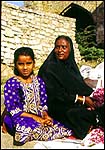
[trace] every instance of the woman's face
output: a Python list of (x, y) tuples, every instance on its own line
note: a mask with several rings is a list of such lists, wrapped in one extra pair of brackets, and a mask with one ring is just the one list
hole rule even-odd
[(34, 62), (30, 56), (19, 55), (18, 59), (16, 63), (16, 67), (18, 71), (20, 76), (24, 78), (25, 77), (27, 77), (32, 73), (33, 69), (35, 63)]
[(58, 40), (57, 39), (54, 50), (57, 58), (60, 60), (64, 60), (68, 59), (70, 52), (70, 46), (69, 42), (62, 38)]

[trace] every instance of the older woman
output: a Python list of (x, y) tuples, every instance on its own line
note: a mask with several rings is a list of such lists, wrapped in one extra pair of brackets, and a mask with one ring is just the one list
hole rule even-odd
[(83, 139), (86, 135), (91, 127), (97, 125), (96, 116), (98, 116), (98, 120), (100, 119), (95, 104), (90, 97), (93, 91), (93, 89), (87, 85), (84, 81), (82, 76), (81, 75), (77, 65), (75, 61), (74, 54), (73, 44), (71, 39), (67, 36), (61, 35), (56, 38), (55, 42), (55, 46), (54, 48), (48, 57), (42, 65), (39, 70), (38, 74), (45, 82), (47, 87), (48, 101), (48, 112), (50, 116), (63, 123), (64, 125), (73, 130), (74, 134), (77, 138)]

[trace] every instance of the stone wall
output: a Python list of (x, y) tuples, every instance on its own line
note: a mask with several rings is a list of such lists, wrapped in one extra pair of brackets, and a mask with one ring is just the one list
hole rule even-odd
[(72, 39), (74, 44), (75, 54), (75, 58), (78, 63), (81, 60), (80, 53), (78, 49), (78, 45), (75, 40), (75, 24), (76, 20), (72, 18), (64, 17), (54, 13), (50, 13), (41, 11), (33, 11), (32, 9), (26, 8), (21, 8), (17, 6), (12, 5), (2, 1), (2, 5), (1, 12), (2, 12), (1, 19), (1, 58), (2, 64), (5, 64), (9, 66), (13, 66), (13, 58), (14, 50), (22, 46), (27, 46), (31, 47), (34, 51), (36, 58), (36, 68), (39, 68), (40, 66), (54, 47), (54, 43), (55, 39), (58, 35), (62, 35), (62, 34), (70, 36)]
[(72, 3), (76, 4), (82, 7), (87, 10), (91, 13), (96, 24), (96, 36), (97, 44), (101, 46), (103, 49), (104, 47), (104, 1), (24, 1), (24, 3), (25, 7), (30, 8), (31, 8), (35, 11), (42, 10), (46, 12), (49, 12), (59, 14), (67, 7)]
[(94, 19), (96, 23), (96, 27), (97, 31), (96, 30), (97, 36), (96, 35), (97, 38), (97, 42), (99, 46), (100, 44), (101, 48), (102, 46), (104, 50), (104, 0), (103, 3), (102, 2), (99, 6), (97, 3), (97, 8), (94, 10), (92, 14)]
[(48, 12), (57, 13), (55, 14), (60, 14), (66, 7), (72, 3), (79, 5), (86, 9), (90, 12), (92, 13), (96, 8), (97, 7), (104, 1), (24, 1), (24, 3), (25, 7), (30, 8), (32, 8), (34, 10), (42, 10)]

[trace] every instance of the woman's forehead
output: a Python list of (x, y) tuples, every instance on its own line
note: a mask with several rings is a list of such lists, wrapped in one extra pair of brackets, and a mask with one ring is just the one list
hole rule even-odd
[(59, 39), (55, 42), (58, 43), (69, 43), (66, 39), (62, 38), (60, 39)]

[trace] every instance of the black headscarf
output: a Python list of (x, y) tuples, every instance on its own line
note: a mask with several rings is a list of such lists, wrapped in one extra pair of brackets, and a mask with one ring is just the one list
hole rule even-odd
[[(54, 82), (61, 85), (64, 89), (74, 95), (78, 94), (81, 95), (88, 96), (92, 93), (93, 89), (88, 86), (84, 81), (82, 76), (81, 75), (77, 65), (74, 58), (74, 52), (72, 40), (68, 37), (66, 38), (69, 38), (70, 46), (70, 53), (69, 58), (65, 61), (58, 60), (55, 55), (54, 50), (50, 53), (48, 57), (42, 65), (39, 70), (38, 75), (42, 77), (45, 82), (48, 86), (47, 87), (48, 90), (50, 85), (51, 84), (52, 87)], [(53, 78), (52, 82), (53, 83), (48, 83), (49, 81), (51, 82), (51, 80), (46, 77)], [(65, 35), (64, 37), (66, 37)]]
[[(67, 36), (63, 36), (63, 38), (68, 40), (70, 44), (70, 53), (69, 57), (66, 61), (62, 61), (58, 59), (57, 60), (54, 50), (54, 48), (47, 58), (40, 68), (38, 74), (44, 81), (46, 83), (46, 87), (48, 96), (48, 106), (49, 114), (54, 116), (58, 116), (60, 115), (59, 112), (61, 113), (62, 111), (62, 116), (69, 108), (74, 106), (74, 102), (76, 97), (76, 94), (81, 95), (88, 96), (92, 93), (93, 89), (87, 85), (84, 81), (82, 76), (81, 75), (77, 65), (74, 58), (74, 52), (72, 40)], [(57, 40), (59, 38), (58, 36)]]
[(61, 122), (65, 125), (71, 129), (73, 129), (73, 131), (78, 138), (84, 138), (86, 135), (91, 125), (95, 123), (96, 117), (93, 111), (88, 111), (85, 104), (83, 105), (79, 103), (80, 102), (75, 103), (76, 94), (83, 96), (89, 96), (93, 91), (94, 90), (85, 83), (77, 65), (75, 61), (74, 54), (73, 44), (71, 39), (67, 36), (60, 36), (55, 40), (55, 44), (57, 40), (58, 39), (62, 38), (66, 40), (70, 43), (70, 54), (67, 60), (66, 61), (58, 60), (56, 56), (54, 50), (52, 50), (52, 51), (47, 58), (40, 68), (38, 74), (45, 82), (48, 96), (48, 112), (51, 117)]

